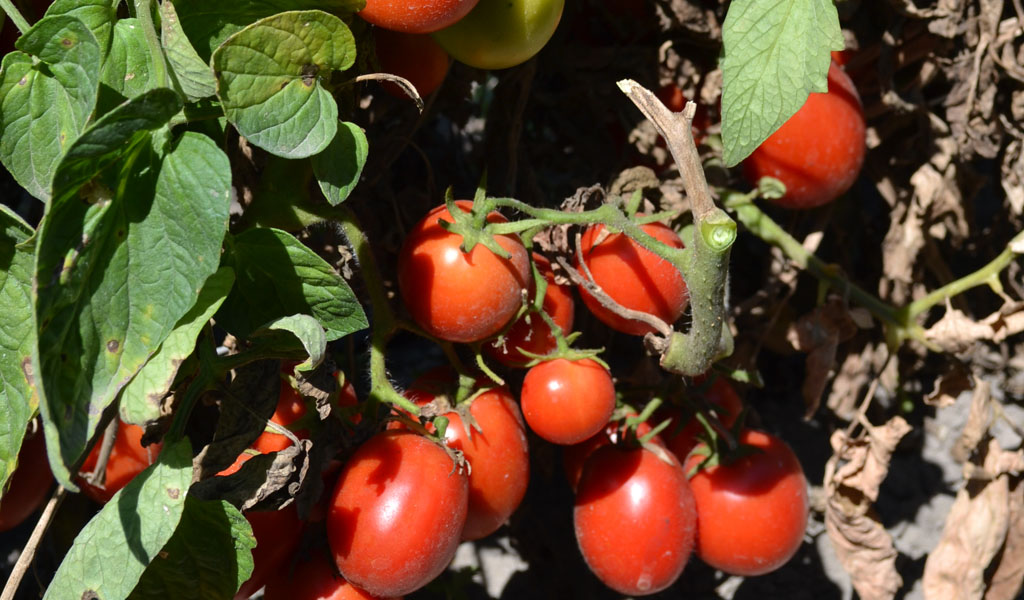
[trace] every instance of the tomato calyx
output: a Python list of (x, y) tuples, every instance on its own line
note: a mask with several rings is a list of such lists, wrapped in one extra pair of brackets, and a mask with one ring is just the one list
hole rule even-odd
[(453, 191), (450, 186), (445, 192), (445, 205), (454, 222), (441, 219), (437, 222), (442, 228), (451, 233), (461, 236), (463, 240), (460, 245), (461, 251), (468, 254), (479, 244), (485, 247), (498, 257), (505, 259), (511, 258), (509, 252), (498, 243), (494, 236), (504, 233), (512, 233), (504, 231), (495, 231), (494, 225), (487, 223), (486, 217), (494, 209), (487, 200), (486, 195), (482, 188), (478, 189), (474, 197), (471, 209), (468, 213), (456, 204)]

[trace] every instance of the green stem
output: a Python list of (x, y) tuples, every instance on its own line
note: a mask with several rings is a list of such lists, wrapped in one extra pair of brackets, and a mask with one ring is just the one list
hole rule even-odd
[(14, 23), (21, 34), (23, 34), (29, 30), (31, 26), (13, 3), (11, 0), (0, 0), (0, 8)]
[(169, 80), (165, 55), (153, 19), (152, 0), (134, 0), (133, 4), (153, 59), (155, 80), (158, 87), (169, 87)]

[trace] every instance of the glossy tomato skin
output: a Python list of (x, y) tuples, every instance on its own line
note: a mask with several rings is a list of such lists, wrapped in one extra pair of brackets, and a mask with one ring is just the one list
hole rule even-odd
[[(721, 465), (701, 470), (689, 479), (698, 512), (697, 554), (704, 562), (727, 573), (746, 576), (762, 575), (781, 567), (795, 554), (802, 542), (808, 516), (807, 483), (800, 464), (787, 444), (771, 434), (746, 429), (740, 434), (739, 443), (755, 447), (760, 451), (741, 458), (729, 465)], [(693, 456), (687, 464), (688, 469), (701, 461), (700, 456)]]
[[(661, 433), (667, 448), (676, 456), (679, 461), (685, 463), (690, 452), (699, 442), (698, 435), (704, 432), (704, 428), (692, 414), (688, 414), (679, 408), (673, 407), (661, 413), (658, 417), (676, 419)], [(704, 399), (714, 407), (720, 422), (727, 428), (731, 428), (743, 409), (742, 402), (730, 384), (722, 377), (716, 377), (703, 393)], [(687, 419), (685, 423), (678, 423), (678, 419)]]
[[(524, 350), (533, 354), (544, 355), (554, 350), (557, 344), (551, 329), (542, 317), (536, 313), (522, 316), (505, 333), (503, 343), (493, 342), (484, 346), (485, 351), (496, 360), (507, 366), (521, 366), (533, 359), (519, 351)], [(556, 284), (549, 260), (534, 252), (533, 259), (548, 283), (542, 304), (542, 308), (562, 330), (563, 335), (567, 335), (571, 332), (574, 318), (574, 304), (569, 287)], [(535, 292), (531, 281), (530, 298), (532, 299)]]
[(379, 27), (400, 32), (422, 34), (430, 33), (451, 25), (465, 17), (477, 4), (477, 0), (367, 0), (364, 9), (357, 14), (366, 21)]
[[(597, 449), (610, 444), (618, 443), (622, 437), (622, 431), (617, 422), (610, 424), (593, 436), (579, 443), (563, 447), (563, 468), (571, 488), (575, 492), (578, 488), (578, 484), (586, 461)], [(641, 437), (649, 433), (653, 428), (645, 421), (639, 425), (636, 432), (637, 437)], [(657, 434), (649, 441), (661, 445), (665, 444)]]
[(0, 532), (14, 528), (35, 512), (44, 504), (54, 480), (48, 462), (44, 435), (41, 423), (34, 430), (26, 433), (18, 457), (18, 463), (16, 469), (10, 478), (8, 487), (0, 497)]
[(521, 405), (526, 422), (537, 435), (552, 443), (566, 445), (582, 442), (604, 428), (615, 409), (615, 389), (610, 373), (600, 364), (590, 359), (572, 361), (560, 358), (540, 363), (531, 368), (524, 378), (521, 395)]
[[(426, 97), (435, 91), (444, 80), (450, 65), (450, 58), (431, 36), (423, 34), (413, 34), (390, 31), (385, 29), (377, 28), (374, 33), (376, 52), (382, 71), (405, 78), (411, 82), (421, 97)], [(392, 83), (383, 83), (383, 89), (394, 97), (407, 98), (406, 93), (398, 86)]]
[(468, 478), (464, 471), (455, 469), (452, 460), (445, 451), (424, 437), (407, 431), (391, 430), (377, 434), (356, 450), (344, 467), (334, 491), (326, 525), (334, 559), (342, 575), (353, 584), (376, 596), (402, 596), (418, 589), (441, 573), (454, 556), (466, 519), (468, 500)]
[(475, 68), (492, 70), (509, 68), (527, 61), (539, 52), (550, 39), (558, 26), (564, 6), (564, 0), (479, 0), (477, 6), (459, 22), (433, 34), (436, 40), (456, 60)]
[(743, 163), (744, 177), (754, 186), (762, 176), (775, 177), (786, 185), (786, 195), (772, 201), (782, 207), (794, 209), (811, 208), (827, 204), (848, 190), (857, 178), (865, 156), (865, 125), (860, 98), (850, 77), (833, 61), (828, 72), (828, 93), (811, 93), (802, 108), (755, 150)]
[[(673, 265), (647, 250), (622, 233), (606, 235), (604, 225), (596, 225), (588, 228), (581, 237), (583, 258), (598, 285), (612, 298), (624, 307), (653, 315), (670, 324), (674, 323), (683, 313), (688, 303), (687, 288), (682, 276)], [(639, 321), (625, 319), (604, 307), (580, 286), (579, 291), (585, 305), (601, 321), (615, 330), (632, 335), (642, 335), (655, 331), (652, 327)], [(683, 248), (682, 241), (672, 229), (661, 223), (650, 223), (641, 227), (646, 233), (673, 248)]]
[[(517, 312), (530, 277), (529, 258), (520, 240), (514, 235), (495, 235), (496, 242), (510, 254), (509, 259), (501, 258), (479, 243), (468, 255), (460, 249), (462, 237), (446, 231), (438, 224), (438, 220), (453, 221), (446, 207), (441, 205), (429, 212), (409, 233), (399, 254), (398, 271), (399, 288), (406, 307), (417, 324), (430, 334), (449, 341), (470, 342), (482, 340), (497, 334)], [(486, 218), (490, 222), (504, 222), (508, 220), (494, 211)], [(466, 212), (470, 211), (471, 201), (457, 201), (457, 206)]]
[[(157, 460), (162, 444), (154, 444), (144, 447), (141, 442), (144, 431), (140, 426), (120, 422), (117, 434), (107, 464), (105, 482), (103, 486), (93, 486), (86, 483), (84, 477), (80, 477), (79, 481), (83, 493), (97, 502), (106, 503), (131, 480)], [(82, 476), (90, 473), (95, 469), (102, 443), (102, 438), (95, 445), (80, 469)]]
[(267, 583), (264, 595), (264, 600), (378, 600), (378, 598), (354, 586), (336, 574), (336, 568), (325, 553), (316, 551), (306, 560), (296, 563), (293, 570), (285, 568), (274, 574)]
[(648, 450), (603, 446), (591, 455), (584, 468), (574, 506), (574, 524), (579, 547), (588, 566), (601, 581), (616, 591), (628, 595), (649, 595), (665, 589), (677, 580), (692, 553), (696, 528), (694, 501), (683, 470), (677, 461), (665, 462)]

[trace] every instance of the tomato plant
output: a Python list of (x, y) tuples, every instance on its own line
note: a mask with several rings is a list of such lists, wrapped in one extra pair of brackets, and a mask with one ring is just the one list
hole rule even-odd
[(610, 373), (601, 365), (592, 359), (570, 360), (559, 358), (540, 363), (529, 370), (524, 379), (521, 396), (521, 405), (526, 422), (535, 433), (550, 442), (563, 445), (574, 444), (585, 440), (599, 431), (606, 425), (615, 407), (615, 389)]
[[(429, 212), (407, 235), (399, 255), (398, 282), (405, 305), (418, 325), (432, 335), (447, 340), (461, 342), (479, 341), (494, 335), (511, 320), (521, 306), (523, 293), (529, 279), (529, 258), (520, 240), (514, 235), (495, 235), (496, 242), (510, 254), (508, 259), (500, 257), (479, 243), (468, 253), (461, 251), (462, 237), (445, 230), (437, 221), (453, 221), (445, 205), (441, 205)], [(507, 222), (504, 217), (495, 211), (487, 216), (487, 221), (493, 223)], [(470, 201), (457, 201), (456, 206), (469, 213)]]
[(400, 596), (419, 589), (443, 571), (454, 555), (466, 521), (468, 498), (468, 478), (464, 471), (457, 469), (446, 452), (431, 441), (414, 433), (398, 430), (379, 433), (361, 446), (345, 465), (334, 490), (326, 524), (333, 555), (341, 574), (355, 585), (376, 596)]
[[(270, 421), (289, 429), (300, 439), (308, 438), (309, 433), (307, 429), (293, 429), (292, 425), (303, 422), (309, 411), (306, 400), (302, 396), (290, 383), (288, 379), (283, 377), (281, 383), (280, 398)], [(286, 435), (275, 432), (268, 427), (251, 446), (260, 453), (268, 453), (282, 450), (290, 446), (291, 442)], [(353, 384), (347, 378), (338, 395), (338, 406), (343, 407), (357, 406), (358, 401)], [(357, 414), (352, 416), (351, 421), (357, 424), (362, 416)]]
[[(144, 430), (140, 426), (119, 422), (116, 437), (107, 462), (105, 480), (102, 485), (90, 485), (80, 478), (82, 492), (97, 502), (104, 503), (108, 501), (131, 480), (154, 462), (161, 449), (161, 444), (141, 445)], [(82, 475), (90, 474), (96, 467), (101, 448), (102, 439), (94, 447), (79, 470)]]
[[(549, 324), (537, 313), (528, 313), (513, 323), (500, 341), (495, 341), (483, 347), (489, 356), (508, 366), (519, 366), (533, 359), (523, 352), (540, 355), (547, 354), (556, 348), (556, 341)], [(547, 285), (542, 304), (542, 310), (549, 315), (554, 323), (559, 326), (565, 335), (571, 331), (574, 318), (574, 304), (569, 287), (557, 284), (549, 261), (540, 254), (534, 253), (533, 260), (547, 281)], [(531, 280), (530, 297), (536, 294)]]
[[(699, 442), (698, 436), (705, 430), (692, 413), (673, 407), (659, 413), (659, 418), (671, 418), (675, 419), (662, 434), (666, 446), (681, 462), (685, 462), (690, 452)], [(716, 377), (711, 383), (703, 384), (695, 381), (698, 391), (703, 385), (707, 386), (703, 393), (704, 400), (714, 409), (721, 424), (727, 428), (732, 427), (743, 408), (742, 402), (730, 384), (722, 377)]]
[(354, 586), (336, 573), (336, 568), (325, 553), (318, 549), (305, 560), (296, 561), (293, 570), (286, 566), (274, 574), (267, 583), (264, 595), (265, 600), (381, 600)]
[(400, 32), (423, 34), (430, 33), (451, 25), (463, 19), (473, 8), (478, 0), (367, 0), (364, 8), (358, 14), (365, 20), (379, 27)]
[[(670, 324), (677, 320), (686, 308), (688, 300), (686, 282), (674, 266), (641, 246), (623, 233), (607, 234), (604, 225), (588, 227), (581, 237), (583, 259), (596, 284), (623, 307), (653, 315)], [(642, 335), (654, 331), (652, 327), (642, 322), (626, 319), (605, 307), (580, 286), (580, 294), (586, 307), (604, 323), (615, 330), (632, 335)], [(641, 226), (644, 232), (673, 248), (682, 248), (683, 244), (676, 233), (664, 224), (654, 222)]]
[(694, 501), (681, 466), (673, 458), (665, 462), (647, 449), (624, 449), (613, 446), (605, 446), (595, 451), (587, 460), (580, 480), (574, 508), (574, 526), (579, 547), (588, 566), (601, 581), (618, 592), (629, 595), (648, 595), (663, 590), (678, 579), (693, 550), (696, 522)]
[(797, 209), (817, 207), (830, 202), (847, 191), (852, 186), (860, 171), (865, 155), (865, 123), (860, 98), (852, 80), (837, 64), (831, 63), (828, 73), (828, 93), (811, 93), (803, 107), (757, 148), (743, 163), (743, 174), (752, 185), (762, 177), (770, 175), (786, 185), (786, 195), (773, 201), (780, 206)]
[(527, 61), (539, 52), (553, 35), (561, 18), (565, 0), (480, 0), (475, 8), (459, 22), (435, 33), (434, 37), (453, 58), (472, 67), (492, 70), (509, 68)]
[[(776, 436), (753, 430), (744, 430), (738, 438), (739, 443), (750, 447), (754, 450), (730, 463), (703, 468), (689, 479), (696, 505), (698, 517), (697, 555), (709, 565), (731, 574), (750, 576), (768, 573), (785, 564), (795, 553), (802, 543), (809, 510), (806, 480), (799, 462), (790, 447)], [(702, 461), (695, 452), (686, 465), (691, 468)]]
[(41, 427), (37, 427), (34, 431), (28, 431), (22, 442), (22, 447), (18, 455), (18, 465), (10, 480), (7, 488), (0, 496), (0, 532), (14, 528), (42, 506), (53, 483), (53, 478), (47, 458), (45, 440)]
[[(450, 57), (430, 35), (402, 33), (379, 28), (374, 31), (375, 50), (382, 71), (405, 78), (415, 87), (420, 96), (426, 97), (435, 91), (444, 80), (450, 66)], [(394, 96), (403, 98), (407, 95), (397, 84), (383, 81), (382, 86), (385, 91)]]

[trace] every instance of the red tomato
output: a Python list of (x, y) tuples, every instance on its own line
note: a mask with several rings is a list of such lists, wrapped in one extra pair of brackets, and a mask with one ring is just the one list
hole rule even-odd
[(367, 0), (364, 9), (358, 13), (365, 21), (383, 28), (395, 31), (424, 34), (433, 32), (456, 23), (473, 9), (478, 0)]
[[(802, 542), (808, 516), (807, 484), (800, 464), (787, 444), (773, 435), (746, 429), (739, 437), (740, 443), (754, 447), (760, 451), (740, 458), (730, 465), (721, 465), (704, 469), (696, 473), (690, 480), (698, 514), (697, 554), (708, 564), (727, 573), (748, 576), (762, 575), (779, 568), (793, 556)], [(701, 457), (694, 455), (687, 463), (688, 469), (701, 461)]]
[[(621, 436), (621, 430), (617, 422), (608, 425), (605, 429), (580, 443), (563, 447), (563, 467), (568, 481), (572, 490), (576, 491), (586, 461), (593, 452), (606, 445), (618, 443)], [(641, 437), (650, 432), (653, 428), (645, 421), (637, 427), (637, 437)], [(652, 441), (663, 446), (662, 440), (656, 435)]]
[(571, 361), (562, 358), (543, 362), (531, 368), (526, 374), (521, 391), (521, 405), (526, 422), (537, 435), (552, 443), (566, 445), (583, 441), (600, 431), (607, 423), (615, 407), (615, 390), (611, 376), (605, 368), (591, 359)]
[[(286, 377), (282, 377), (280, 398), (271, 421), (284, 427), (291, 429), (291, 425), (306, 416), (308, 409), (305, 399), (292, 386)], [(251, 447), (263, 454), (284, 450), (292, 444), (287, 436), (275, 432), (268, 427), (255, 441)], [(358, 404), (353, 384), (346, 379), (345, 384), (340, 391), (337, 404), (342, 407), (354, 406)], [(305, 429), (292, 429), (293, 433), (300, 439), (307, 439), (310, 433)], [(361, 416), (357, 414), (351, 417), (352, 423), (359, 423)]]
[(0, 495), (0, 532), (14, 528), (39, 509), (47, 499), (53, 479), (48, 462), (44, 435), (41, 424), (33, 430), (25, 434), (19, 454), (17, 467), (8, 480), (9, 486)]
[(393, 430), (379, 433), (357, 449), (343, 469), (334, 493), (326, 524), (328, 536), (337, 566), (348, 581), (372, 594), (380, 596), (400, 596), (419, 589), (441, 573), (454, 556), (466, 519), (468, 499), (468, 478), (465, 472), (454, 469), (453, 461), (444, 450), (427, 439), (412, 432)]
[[(78, 478), (83, 493), (97, 502), (106, 503), (132, 479), (156, 461), (162, 445), (158, 443), (143, 448), (141, 441), (144, 431), (140, 426), (120, 422), (117, 434), (107, 463), (105, 482), (102, 486), (93, 486), (86, 483), (84, 477)], [(80, 475), (90, 474), (96, 467), (102, 443), (102, 437), (93, 448), (80, 469)]]
[[(428, 35), (408, 34), (377, 28), (374, 33), (376, 52), (382, 71), (405, 78), (411, 82), (422, 98), (428, 96), (440, 86), (446, 76), (450, 63), (450, 56)], [(399, 98), (407, 98), (406, 93), (398, 86), (392, 83), (383, 83), (383, 89), (390, 94)]]
[(286, 567), (274, 574), (267, 583), (264, 594), (264, 600), (377, 600), (377, 598), (351, 584), (336, 573), (336, 568), (324, 553), (317, 551), (307, 560), (298, 562), (292, 571)]
[[(503, 345), (496, 341), (484, 346), (485, 351), (493, 358), (508, 366), (519, 366), (533, 359), (519, 352), (523, 350), (535, 354), (543, 355), (553, 351), (557, 345), (551, 329), (540, 315), (534, 313), (525, 315), (515, 322), (505, 334)], [(534, 252), (533, 259), (548, 282), (542, 308), (562, 330), (564, 336), (571, 332), (574, 318), (574, 305), (569, 287), (556, 284), (549, 260)], [(531, 300), (535, 291), (531, 281), (530, 290)]]
[[(508, 389), (503, 387), (485, 392), (472, 401), (470, 412), (480, 430), (473, 429), (468, 438), (462, 417), (455, 411), (444, 414), (450, 421), (445, 433), (446, 442), (449, 447), (462, 451), (470, 466), (468, 511), (462, 535), (463, 540), (476, 540), (487, 536), (504, 524), (519, 505), (524, 497), (529, 479), (529, 457), (525, 426), (519, 409)], [(424, 405), (433, 400), (437, 388), (432, 385), (435, 375), (428, 373), (428, 384), (419, 388), (415, 382), (407, 392), (417, 404)]]
[[(688, 414), (678, 408), (672, 407), (658, 415), (661, 419), (673, 417), (674, 421), (662, 432), (667, 447), (681, 462), (685, 462), (690, 452), (698, 443), (698, 435), (704, 432), (704, 428), (692, 414)], [(734, 424), (736, 419), (742, 411), (742, 403), (735, 391), (723, 377), (716, 377), (703, 394), (705, 399), (714, 407), (721, 423), (728, 428)], [(687, 419), (684, 425), (679, 421), (683, 418)]]
[(628, 595), (646, 595), (661, 591), (676, 581), (686, 564), (693, 548), (696, 525), (694, 502), (683, 469), (675, 460), (668, 464), (648, 450), (605, 446), (595, 451), (586, 462), (575, 501), (574, 518), (577, 541), (587, 565), (601, 581), (616, 591)]
[[(583, 257), (596, 282), (610, 297), (626, 308), (651, 314), (670, 324), (680, 318), (688, 303), (687, 289), (683, 277), (673, 265), (647, 250), (622, 233), (611, 234), (604, 238), (605, 226), (596, 225), (588, 228), (581, 237)], [(655, 330), (646, 324), (623, 318), (604, 307), (580, 286), (580, 294), (586, 307), (604, 323), (615, 330), (632, 335), (642, 335)], [(672, 248), (682, 248), (683, 244), (675, 232), (661, 223), (651, 223), (641, 226), (645, 232)]]
[(850, 77), (833, 62), (828, 71), (828, 93), (811, 93), (802, 108), (755, 150), (743, 163), (743, 175), (753, 186), (762, 176), (771, 176), (786, 184), (786, 196), (772, 201), (781, 206), (796, 209), (817, 207), (832, 201), (850, 188), (859, 174), (865, 155), (865, 125), (860, 98)]
[[(400, 252), (398, 267), (398, 283), (405, 304), (415, 322), (432, 335), (449, 341), (468, 342), (483, 340), (498, 333), (516, 313), (521, 305), (523, 292), (530, 277), (529, 258), (520, 240), (514, 235), (495, 235), (496, 242), (511, 255), (508, 259), (501, 258), (479, 243), (469, 254), (461, 251), (462, 236), (445, 231), (437, 220), (453, 221), (446, 207), (442, 205), (432, 210), (409, 233)], [(499, 213), (493, 212), (486, 218), (490, 222), (507, 222)], [(471, 201), (458, 201), (457, 206), (466, 212), (470, 211)]]

